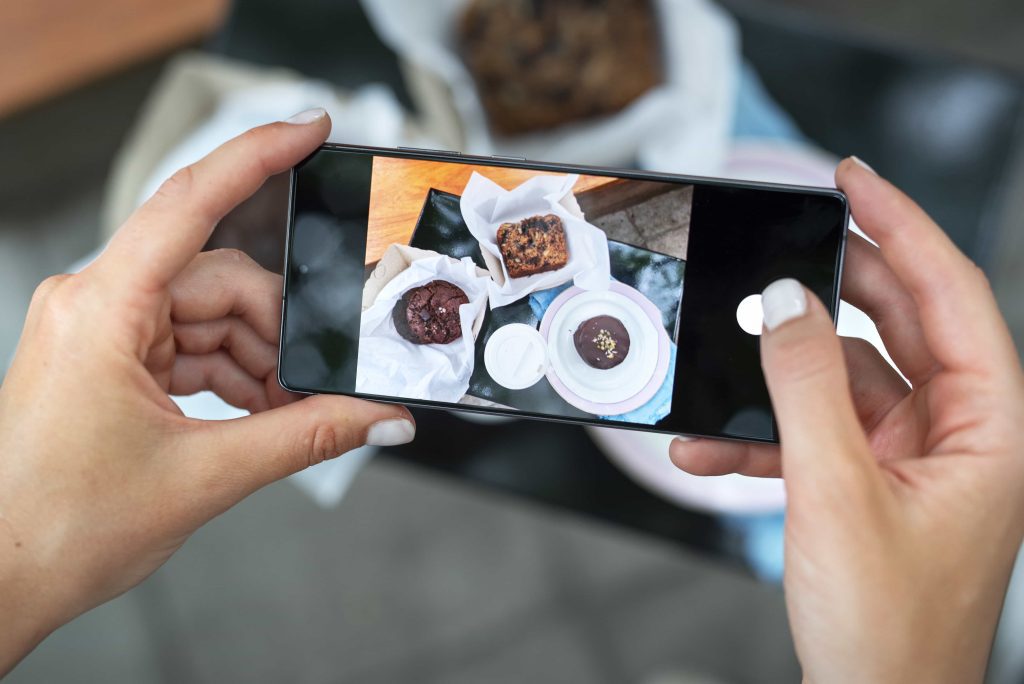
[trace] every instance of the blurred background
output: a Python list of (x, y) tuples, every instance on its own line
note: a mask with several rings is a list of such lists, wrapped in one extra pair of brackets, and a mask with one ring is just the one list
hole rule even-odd
[[(510, 0), (335, 0), (177, 0), (38, 0), (0, 4), (0, 370), (13, 352), (32, 291), (41, 279), (86, 260), (163, 178), (243, 129), (322, 104), (332, 112), (335, 141), (418, 146), (828, 186), (836, 158), (855, 152), (918, 199), (989, 275), (1019, 344), (1024, 340), (1024, 40), (1024, 5), (1012, 0), (725, 0), (576, 1), (551, 3)], [(694, 480), (668, 466), (665, 438), (538, 423), (480, 424), (447, 413), (420, 413), (417, 443), (377, 454), (364, 450), (268, 488), (201, 530), (168, 564), (140, 587), (58, 631), (11, 673), (8, 682), (205, 682), (516, 682), (690, 684), (800, 681), (780, 589), (783, 490), (779, 484), (736, 477)], [(271, 270), (282, 266), (284, 196), (279, 177), (220, 224), (209, 245), (243, 248)], [(1009, 595), (990, 669), (990, 683), (1024, 683), (1024, 580), (1019, 573)], [(188, 413), (214, 418), (234, 415), (212, 396), (180, 400)], [(873, 328), (853, 309), (842, 310), (840, 330), (878, 341)]]

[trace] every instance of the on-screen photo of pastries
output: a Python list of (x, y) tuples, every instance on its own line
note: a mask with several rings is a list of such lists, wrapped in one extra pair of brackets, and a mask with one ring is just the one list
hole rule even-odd
[(488, 407), (570, 418), (595, 418), (654, 426), (671, 412), (676, 350), (693, 196), (693, 185), (601, 175), (568, 174), (509, 166), (376, 155), (372, 165), (355, 391), (364, 394)]

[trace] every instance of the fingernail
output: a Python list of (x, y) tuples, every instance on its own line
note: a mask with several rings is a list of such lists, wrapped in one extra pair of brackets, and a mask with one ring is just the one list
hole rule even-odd
[(326, 110), (321, 107), (317, 107), (300, 112), (285, 120), (286, 123), (303, 125), (313, 123), (322, 119), (326, 114)]
[(762, 304), (764, 325), (770, 332), (786, 322), (804, 315), (807, 309), (807, 301), (805, 291), (801, 284), (796, 280), (791, 278), (783, 278), (772, 283), (762, 291)]
[(864, 169), (877, 176), (877, 172), (869, 165), (861, 159), (855, 155), (851, 155), (850, 159), (855, 163)]
[(371, 425), (367, 433), (366, 442), (367, 446), (393, 446), (407, 443), (413, 440), (416, 430), (415, 425), (407, 419), (397, 418), (379, 421)]
[(677, 435), (671, 440), (670, 447), (667, 451), (667, 454), (671, 460), (672, 455), (672, 447), (676, 446), (685, 448), (684, 445), (690, 442), (696, 441), (696, 438), (693, 438), (680, 435)]

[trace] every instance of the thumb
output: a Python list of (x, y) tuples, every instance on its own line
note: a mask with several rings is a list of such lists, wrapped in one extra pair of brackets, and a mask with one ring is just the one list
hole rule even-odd
[(771, 284), (761, 293), (765, 329), (761, 339), (762, 364), (779, 430), (784, 474), (787, 480), (797, 482), (806, 479), (819, 485), (834, 478), (838, 469), (860, 470), (874, 466), (864, 432), (858, 419), (851, 396), (843, 351), (832, 321), (822, 303), (796, 280), (782, 279)]
[(317, 395), (274, 409), (234, 420), (205, 422), (192, 436), (201, 443), (191, 445), (199, 480), (211, 484), (225, 509), (256, 490), (296, 472), (364, 445), (391, 446), (410, 442), (415, 435), (415, 423), (409, 411), (403, 406), (376, 403), (343, 396)]

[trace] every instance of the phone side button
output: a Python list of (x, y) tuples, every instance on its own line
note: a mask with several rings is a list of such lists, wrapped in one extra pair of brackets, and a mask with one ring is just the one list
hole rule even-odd
[(420, 153), (437, 154), (455, 156), (461, 156), (461, 153), (457, 151), (412, 147), (400, 146), (396, 149)]
[(490, 156), (492, 159), (504, 161), (526, 161), (525, 157), (492, 154)]

